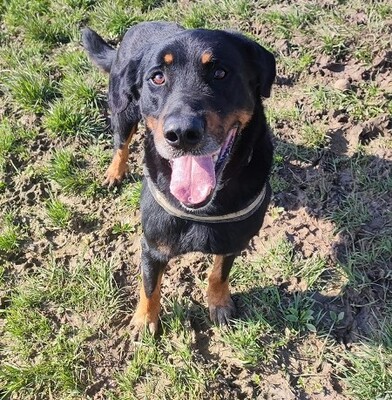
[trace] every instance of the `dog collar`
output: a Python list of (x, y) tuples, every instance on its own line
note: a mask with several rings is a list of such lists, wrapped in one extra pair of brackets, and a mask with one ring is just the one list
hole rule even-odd
[(244, 208), (236, 212), (222, 215), (203, 215), (193, 214), (184, 210), (176, 208), (169, 202), (165, 196), (157, 187), (148, 174), (145, 174), (150, 192), (157, 203), (169, 214), (175, 217), (196, 222), (215, 223), (220, 223), (241, 221), (249, 217), (260, 207), (266, 196), (268, 183), (265, 184), (255, 199), (248, 205)]

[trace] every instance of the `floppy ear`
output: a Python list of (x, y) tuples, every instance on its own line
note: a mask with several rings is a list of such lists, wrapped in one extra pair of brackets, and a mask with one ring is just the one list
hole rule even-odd
[(259, 89), (259, 93), (262, 97), (266, 98), (270, 97), (271, 88), (276, 76), (276, 67), (275, 58), (273, 54), (257, 43), (252, 41), (248, 41), (252, 47), (253, 59), (256, 68), (257, 74), (257, 84)]
[(254, 83), (256, 88), (258, 97), (263, 97), (267, 98), (270, 97), (271, 87), (274, 81), (276, 74), (276, 67), (274, 55), (256, 42), (237, 32), (229, 31), (230, 34), (236, 38), (239, 42), (240, 47), (244, 49), (251, 64), (254, 79)]
[(82, 30), (82, 39), (83, 45), (92, 61), (106, 72), (110, 72), (111, 66), (116, 52), (117, 51), (110, 46), (94, 31), (87, 27)]
[(132, 27), (126, 32), (118, 49), (114, 56), (110, 71), (109, 88), (109, 104), (113, 114), (118, 113), (127, 112), (129, 118), (133, 117), (140, 120), (139, 101), (139, 93), (142, 83), (142, 79), (141, 62), (145, 52), (149, 50), (153, 44), (159, 40), (161, 41), (176, 32), (183, 29), (176, 24), (163, 22), (143, 22)]

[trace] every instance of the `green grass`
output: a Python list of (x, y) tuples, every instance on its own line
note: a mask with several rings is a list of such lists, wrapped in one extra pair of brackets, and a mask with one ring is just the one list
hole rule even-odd
[(133, 210), (139, 209), (142, 187), (142, 181), (137, 181), (133, 183), (124, 188), (121, 198), (121, 203)]
[(74, 73), (67, 74), (61, 82), (60, 88), (63, 96), (72, 102), (78, 102), (90, 106), (99, 104), (104, 98), (102, 91), (102, 87), (97, 87), (100, 82), (102, 82), (102, 74), (98, 75), (98, 71), (90, 72), (87, 74), (82, 74), (78, 71)]
[(88, 172), (81, 166), (81, 162), (77, 160), (73, 153), (69, 150), (63, 149), (65, 150), (57, 150), (54, 154), (50, 164), (47, 170), (47, 175), (49, 179), (57, 183), (66, 193), (79, 192), (83, 192), (85, 195), (90, 196), (94, 195), (97, 191), (99, 186), (95, 180), (91, 178)]
[(72, 217), (72, 214), (68, 206), (63, 203), (59, 200), (53, 197), (51, 197), (46, 203), (46, 210), (47, 214), (53, 225), (58, 227), (63, 228), (67, 227)]
[(274, 355), (274, 350), (284, 345), (280, 338), (276, 343), (276, 337), (274, 338), (271, 326), (260, 318), (260, 320), (252, 321), (240, 321), (236, 323), (232, 329), (222, 332), (222, 342), (233, 351), (233, 356), (239, 359), (244, 365), (256, 365), (261, 362), (268, 362)]
[(377, 87), (371, 83), (365, 83), (361, 83), (356, 91), (350, 90), (344, 93), (338, 90), (326, 86), (324, 87), (315, 87), (308, 91), (313, 100), (313, 104), (316, 110), (323, 112), (333, 109), (334, 110), (345, 110), (355, 121), (362, 121), (376, 117), (381, 114), (387, 105), (387, 101), (383, 97)]
[(15, 222), (15, 217), (12, 212), (8, 212), (2, 216), (2, 219), (0, 223), (0, 252), (11, 253), (15, 251), (19, 248), (21, 239), (22, 237), (22, 233), (20, 228)]
[(14, 102), (27, 111), (34, 112), (42, 112), (47, 104), (54, 96), (56, 92), (53, 82), (47, 73), (44, 72), (40, 69), (26, 69), (24, 65), (22, 69), (21, 66), (18, 71), (15, 71), (6, 84), (11, 93)]
[(234, 287), (241, 289), (252, 287), (256, 281), (265, 286), (269, 284), (273, 283), (273, 274), (265, 274), (265, 269), (274, 270), (286, 278), (293, 277), (299, 277), (305, 281), (308, 288), (320, 287), (323, 283), (322, 275), (327, 269), (327, 263), (325, 259), (316, 254), (308, 258), (303, 257), (299, 253), (295, 251), (294, 245), (285, 239), (279, 239), (270, 244), (263, 255), (250, 263), (244, 262), (241, 260), (236, 261), (231, 276), (231, 281)]
[[(58, 264), (49, 265), (41, 269), (37, 274), (26, 279), (11, 291), (8, 308), (2, 311), (6, 324), (1, 330), (2, 358), (0, 372), (0, 381), (3, 396), (17, 394), (26, 398), (58, 396), (66, 398), (78, 398), (84, 389), (87, 372), (84, 363), (83, 345), (89, 336), (102, 324), (109, 320), (118, 311), (120, 304), (120, 294), (113, 281), (111, 264), (95, 260), (88, 264), (80, 263), (72, 270)], [(59, 324), (53, 320), (52, 315), (64, 322)]]
[(68, 100), (59, 100), (52, 104), (45, 116), (44, 125), (52, 135), (56, 136), (59, 135), (67, 137), (68, 136), (84, 136), (91, 137), (98, 136), (105, 131), (105, 125), (101, 115), (97, 112), (93, 111), (83, 111), (86, 107), (79, 108), (80, 104), (77, 100), (66, 99)]
[(189, 304), (174, 297), (169, 299), (162, 322), (163, 333), (159, 340), (154, 339), (149, 333), (145, 332), (142, 340), (136, 344), (131, 360), (124, 371), (116, 377), (119, 389), (119, 394), (112, 397), (116, 399), (127, 399), (138, 398), (140, 392), (149, 397), (177, 399), (199, 399), (206, 389), (213, 381), (218, 371), (213, 369), (205, 369), (193, 350), (193, 341), (188, 327), (189, 321)]
[(326, 133), (324, 128), (310, 123), (305, 123), (303, 126), (302, 137), (305, 144), (310, 147), (314, 147), (316, 148), (323, 147), (326, 143), (327, 138), (326, 137)]
[(355, 398), (366, 400), (381, 399), (388, 399), (392, 394), (392, 353), (390, 349), (381, 345), (364, 343), (363, 345), (355, 348), (353, 352), (345, 352), (344, 357), (346, 364), (343, 366), (338, 366), (347, 383), (349, 393)]
[(132, 224), (124, 222), (117, 222), (113, 225), (112, 232), (114, 234), (120, 234), (133, 233), (135, 232), (135, 228)]
[(355, 233), (365, 222), (369, 221), (370, 216), (369, 211), (367, 205), (363, 200), (361, 196), (358, 192), (352, 192), (344, 197), (338, 206), (333, 212), (330, 218), (335, 222), (337, 229), (344, 229), (346, 232), (355, 234)]
[(11, 124), (9, 120), (5, 118), (0, 123), (0, 170), (1, 172), (4, 168), (8, 159), (8, 157), (15, 144), (16, 139), (13, 125)]

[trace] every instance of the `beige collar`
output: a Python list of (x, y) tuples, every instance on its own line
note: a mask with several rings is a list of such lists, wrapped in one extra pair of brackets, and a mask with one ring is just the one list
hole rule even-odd
[(251, 216), (260, 206), (265, 199), (268, 183), (264, 185), (261, 191), (255, 199), (246, 207), (236, 212), (222, 215), (202, 215), (194, 214), (185, 210), (174, 207), (159, 190), (151, 179), (148, 174), (145, 173), (149, 189), (156, 202), (170, 215), (186, 220), (209, 223), (220, 223), (241, 221)]

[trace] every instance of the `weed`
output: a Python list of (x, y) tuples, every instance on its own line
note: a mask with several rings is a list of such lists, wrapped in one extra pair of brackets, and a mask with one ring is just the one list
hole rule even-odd
[(83, 112), (84, 107), (77, 107), (77, 103), (68, 100), (59, 100), (52, 104), (45, 116), (44, 125), (53, 135), (74, 136), (97, 137), (105, 131), (106, 127), (102, 117), (97, 111)]
[(273, 193), (285, 192), (290, 186), (289, 182), (287, 182), (284, 178), (279, 176), (278, 174), (275, 174), (270, 177), (270, 183)]
[(7, 253), (11, 253), (15, 251), (19, 248), (21, 237), (21, 231), (19, 227), (14, 222), (14, 214), (8, 211), (3, 217), (2, 222), (0, 226), (0, 251)]
[(54, 226), (63, 228), (67, 227), (71, 219), (72, 214), (68, 206), (67, 206), (56, 198), (52, 197), (46, 202), (46, 210), (47, 214)]
[(70, 150), (63, 149), (65, 150), (57, 150), (54, 154), (50, 164), (47, 170), (47, 176), (58, 184), (66, 192), (82, 192), (89, 196), (94, 195), (97, 191), (99, 186), (98, 182), (92, 180), (90, 176), (86, 170), (81, 168), (74, 155)]
[(136, 182), (129, 185), (123, 190), (121, 198), (122, 203), (127, 207), (128, 207), (132, 210), (135, 210), (139, 208), (140, 204), (141, 195), (142, 187), (142, 181), (136, 181)]
[(120, 234), (133, 233), (135, 232), (135, 228), (132, 224), (124, 222), (117, 222), (113, 225), (112, 232), (114, 234)]
[(43, 66), (39, 67), (24, 65), (13, 72), (3, 84), (10, 90), (12, 97), (16, 104), (22, 106), (27, 111), (40, 113), (44, 111), (46, 104), (56, 95), (56, 89), (54, 81), (53, 81), (45, 70)]
[(392, 353), (389, 348), (386, 348), (380, 345), (368, 343), (370, 344), (364, 344), (360, 347), (356, 346), (352, 352), (347, 351), (343, 354), (346, 364), (338, 364), (337, 367), (340, 372), (344, 376), (344, 380), (348, 386), (348, 391), (356, 398), (365, 400), (382, 399), (387, 399), (392, 393)]
[(314, 316), (314, 310), (312, 309), (314, 302), (311, 297), (298, 293), (294, 293), (293, 298), (289, 306), (284, 308), (283, 312), (285, 321), (286, 321), (288, 326), (298, 332), (305, 330), (312, 332), (316, 332), (317, 328), (316, 328), (315, 324), (319, 319), (316, 320)]

